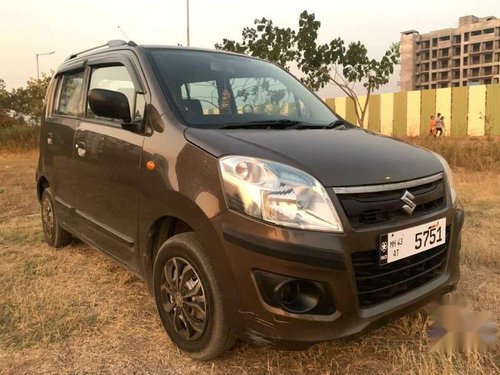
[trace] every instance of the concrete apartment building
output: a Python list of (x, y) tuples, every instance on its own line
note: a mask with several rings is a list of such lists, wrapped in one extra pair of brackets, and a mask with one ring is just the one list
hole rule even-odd
[(402, 91), (465, 86), (483, 84), (500, 83), (500, 20), (492, 16), (481, 18), (470, 15), (459, 18), (459, 28), (451, 28), (434, 31), (424, 34), (420, 34), (415, 30), (406, 31), (401, 33), (401, 69), (400, 86)]

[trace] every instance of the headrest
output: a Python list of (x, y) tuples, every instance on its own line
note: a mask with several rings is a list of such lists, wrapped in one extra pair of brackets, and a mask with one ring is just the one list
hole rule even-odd
[(187, 112), (190, 112), (197, 115), (203, 115), (203, 109), (200, 101), (196, 99), (185, 99), (181, 101), (184, 107), (183, 110)]

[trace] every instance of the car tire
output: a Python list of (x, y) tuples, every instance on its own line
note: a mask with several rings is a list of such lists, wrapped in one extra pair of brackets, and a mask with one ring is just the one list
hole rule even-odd
[(61, 227), (55, 209), (54, 199), (50, 188), (46, 188), (43, 192), (41, 200), (41, 212), (42, 226), (46, 242), (52, 247), (59, 248), (67, 245), (72, 242), (72, 238), (71, 234)]
[(210, 360), (230, 349), (236, 343), (236, 338), (232, 333), (224, 317), (223, 300), (220, 286), (215, 273), (213, 263), (205, 247), (197, 238), (195, 233), (189, 232), (173, 236), (162, 244), (156, 256), (153, 275), (153, 286), (156, 303), (161, 320), (168, 335), (176, 345), (194, 359), (201, 360)]

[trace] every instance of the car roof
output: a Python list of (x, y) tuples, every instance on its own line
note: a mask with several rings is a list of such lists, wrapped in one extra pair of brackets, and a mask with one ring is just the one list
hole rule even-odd
[(199, 52), (205, 52), (225, 54), (261, 60), (263, 59), (243, 54), (227, 51), (206, 48), (190, 47), (179, 45), (138, 45), (132, 41), (127, 42), (122, 40), (111, 40), (106, 43), (71, 55), (58, 67), (57, 71), (65, 70), (69, 67), (76, 65), (80, 65), (87, 58), (111, 52), (128, 50), (135, 51), (140, 51), (143, 49), (164, 49), (189, 51), (194, 53)]

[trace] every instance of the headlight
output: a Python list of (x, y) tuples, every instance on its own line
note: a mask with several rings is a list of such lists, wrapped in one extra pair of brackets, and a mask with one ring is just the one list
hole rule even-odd
[(337, 213), (323, 186), (313, 177), (297, 169), (279, 163), (243, 156), (229, 156), (220, 159), (220, 165), (226, 201), (230, 208), (262, 220), (287, 227), (322, 231), (343, 232), (342, 226)]
[(448, 183), (450, 188), (451, 194), (452, 204), (456, 203), (457, 198), (457, 194), (454, 183), (452, 171), (447, 162), (442, 156), (438, 154), (433, 152), (434, 155), (436, 156), (443, 166)]

